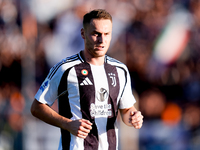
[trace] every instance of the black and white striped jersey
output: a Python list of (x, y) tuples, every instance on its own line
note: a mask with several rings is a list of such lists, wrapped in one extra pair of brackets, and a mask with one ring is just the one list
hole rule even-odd
[(79, 138), (69, 133), (68, 131), (61, 129), (61, 138), (60, 142), (59, 149), (68, 150), (111, 150), (118, 149), (118, 133), (117, 128), (115, 124), (118, 110), (118, 108), (122, 109), (131, 107), (135, 103), (135, 99), (132, 93), (131, 85), (130, 80), (130, 76), (127, 67), (122, 63), (106, 55), (104, 65), (100, 66), (95, 66), (85, 62), (80, 51), (80, 53), (67, 58), (63, 60), (54, 66), (50, 71), (48, 75), (38, 91), (35, 96), (38, 101), (45, 104), (52, 105), (56, 99), (58, 99), (59, 105), (59, 114), (68, 118), (75, 120), (83, 118), (89, 120), (93, 123), (92, 128), (86, 139)]

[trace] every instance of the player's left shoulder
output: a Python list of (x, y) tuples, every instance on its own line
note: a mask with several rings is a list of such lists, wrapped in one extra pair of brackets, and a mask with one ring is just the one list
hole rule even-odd
[(105, 62), (114, 66), (121, 67), (127, 69), (127, 66), (125, 64), (118, 60), (114, 58), (107, 55), (106, 54), (105, 61)]

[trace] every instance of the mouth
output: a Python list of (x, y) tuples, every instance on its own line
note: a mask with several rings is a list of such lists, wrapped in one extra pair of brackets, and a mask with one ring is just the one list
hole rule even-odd
[(106, 46), (97, 46), (98, 49), (102, 49)]

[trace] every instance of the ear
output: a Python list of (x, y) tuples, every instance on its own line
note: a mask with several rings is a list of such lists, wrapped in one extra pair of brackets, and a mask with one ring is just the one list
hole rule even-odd
[(85, 32), (83, 28), (81, 30), (81, 35), (84, 40), (85, 38)]

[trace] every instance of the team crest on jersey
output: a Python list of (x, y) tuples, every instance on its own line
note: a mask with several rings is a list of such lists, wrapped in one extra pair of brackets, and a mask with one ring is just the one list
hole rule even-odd
[(111, 83), (113, 86), (114, 88), (116, 85), (116, 78), (114, 73), (110, 73), (108, 74), (111, 79), (112, 79), (112, 83)]
[(84, 69), (81, 71), (82, 75), (86, 75), (84, 76), (88, 75), (88, 71), (85, 69)]
[(106, 100), (108, 97), (108, 91), (106, 89), (102, 88), (98, 91), (97, 92), (97, 99), (102, 102)]

